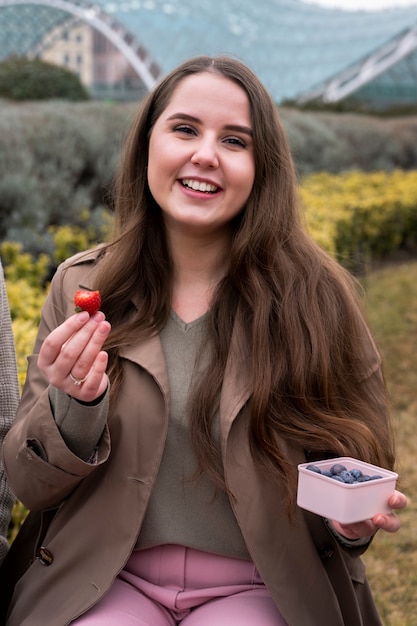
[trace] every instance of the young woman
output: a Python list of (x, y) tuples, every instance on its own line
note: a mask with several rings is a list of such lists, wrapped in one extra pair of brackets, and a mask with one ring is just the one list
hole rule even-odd
[[(19, 399), (19, 392), (14, 341), (9, 308), (2, 264), (0, 260), (0, 452), (4, 438), (14, 419)], [(7, 533), (10, 521), (12, 509), (15, 500), (6, 478), (0, 454), (0, 564), (8, 551)]]
[[(380, 625), (359, 557), (378, 529), (395, 533), (401, 524), (394, 512), (344, 526), (296, 508), (297, 463), (310, 459), (349, 455), (392, 469), (394, 454), (380, 359), (361, 312), (355, 285), (349, 275), (314, 244), (302, 227), (297, 206), (295, 171), (285, 135), (270, 95), (250, 70), (233, 59), (200, 57), (184, 63), (164, 79), (146, 99), (129, 136), (117, 180), (114, 236), (108, 244), (70, 259), (59, 268), (47, 299), (17, 419), (5, 442), (5, 463), (12, 486), (40, 526), (31, 533), (34, 555), (15, 587), (7, 618), (8, 626), (114, 625), (257, 626)], [(101, 291), (103, 312), (73, 314), (73, 294), (80, 285)], [(389, 501), (393, 510), (405, 507), (407, 498), (397, 491)]]

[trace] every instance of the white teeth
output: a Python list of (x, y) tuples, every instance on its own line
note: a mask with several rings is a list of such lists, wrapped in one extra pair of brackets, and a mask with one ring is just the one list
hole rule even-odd
[(201, 182), (196, 180), (190, 179), (183, 179), (182, 182), (183, 185), (197, 191), (211, 193), (215, 192), (218, 188), (214, 185), (206, 182)]

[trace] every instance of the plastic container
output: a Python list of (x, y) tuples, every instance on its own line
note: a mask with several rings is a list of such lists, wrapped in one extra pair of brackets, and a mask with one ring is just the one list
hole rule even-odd
[[(395, 490), (398, 473), (349, 457), (339, 457), (321, 461), (305, 463), (298, 465), (298, 485), (297, 502), (298, 506), (326, 518), (343, 523), (352, 523), (368, 519), (379, 513), (389, 513), (391, 509), (388, 504), (388, 500)], [(337, 463), (343, 464), (349, 470), (356, 468), (366, 475), (378, 475), (382, 477), (365, 482), (346, 484), (308, 469), (309, 464), (328, 470)]]

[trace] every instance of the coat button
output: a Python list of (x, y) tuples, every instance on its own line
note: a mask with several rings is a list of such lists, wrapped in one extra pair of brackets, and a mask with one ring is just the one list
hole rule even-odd
[(54, 558), (52, 554), (48, 549), (43, 546), (41, 547), (40, 547), (37, 554), (37, 558), (39, 559), (40, 563), (46, 566), (47, 566), (51, 565), (54, 559)]
[(334, 550), (331, 544), (327, 543), (324, 543), (319, 549), (319, 555), (322, 560), (326, 560), (332, 557), (334, 553)]

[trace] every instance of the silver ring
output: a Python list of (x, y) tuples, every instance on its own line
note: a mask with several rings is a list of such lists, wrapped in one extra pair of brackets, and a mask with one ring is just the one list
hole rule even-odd
[(69, 374), (70, 379), (72, 380), (73, 384), (77, 386), (81, 386), (86, 380), (88, 376), (88, 375), (86, 376), (82, 379), (78, 379), (73, 376), (71, 372)]

